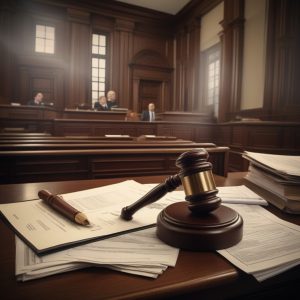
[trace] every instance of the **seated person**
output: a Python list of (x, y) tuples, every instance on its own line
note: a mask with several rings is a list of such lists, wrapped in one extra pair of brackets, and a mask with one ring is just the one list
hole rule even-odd
[(155, 107), (154, 103), (149, 103), (148, 108), (148, 110), (144, 110), (142, 113), (141, 118), (142, 121), (149, 121), (151, 122), (155, 121), (156, 117), (155, 116)]
[(137, 113), (130, 110), (128, 110), (125, 118), (125, 121), (139, 121), (139, 117), (138, 117)]
[(112, 109), (110, 108), (117, 107), (118, 107), (118, 103), (116, 99), (116, 95), (115, 91), (111, 90), (107, 92), (107, 103), (110, 111)]
[(109, 106), (108, 106), (106, 97), (104, 96), (100, 96), (97, 103), (96, 101), (94, 104), (94, 109), (100, 111), (107, 111), (109, 110)]
[(34, 99), (32, 99), (29, 101), (28, 101), (27, 105), (36, 106), (40, 106), (44, 105), (43, 101), (43, 97), (44, 97), (42, 93), (40, 92), (38, 92), (34, 97)]

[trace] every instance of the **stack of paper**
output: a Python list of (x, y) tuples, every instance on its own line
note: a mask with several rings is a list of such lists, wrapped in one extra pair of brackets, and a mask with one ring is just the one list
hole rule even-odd
[[(258, 281), (262, 281), (281, 273), (299, 264), (300, 264), (300, 226), (298, 226), (280, 219), (259, 205), (267, 206), (267, 201), (261, 198), (261, 197), (245, 186), (231, 186), (229, 187), (218, 187), (219, 193), (217, 195), (221, 197), (223, 204), (232, 208), (239, 212), (244, 221), (243, 240), (238, 244), (228, 249), (217, 251), (223, 256), (236, 266), (247, 273), (253, 275)], [(181, 201), (184, 197), (184, 191), (176, 191), (169, 194), (167, 198), (174, 201)]]
[(236, 266), (247, 273), (253, 275), (258, 281), (262, 281), (285, 271), (299, 264), (300, 264), (300, 226), (298, 226), (280, 219), (260, 206), (252, 205), (238, 205), (225, 204), (239, 212), (243, 219), (244, 223), (243, 234), (243, 238), (241, 242), (234, 246), (224, 250), (219, 250), (218, 252)]
[(169, 246), (157, 239), (154, 228), (126, 234), (101, 241), (95, 242), (65, 250), (42, 256), (38, 256), (24, 243), (20, 239), (16, 237), (16, 274), (18, 280), (25, 281), (39, 278), (55, 274), (74, 270), (91, 266), (99, 266), (113, 269), (122, 272), (155, 278), (161, 274), (169, 266), (174, 267), (179, 253), (178, 249)]
[[(178, 250), (163, 243), (156, 238), (155, 228), (150, 228), (124, 234), (124, 225), (128, 229), (139, 229), (155, 224), (158, 213), (168, 205), (178, 201), (183, 201), (185, 196), (183, 191), (175, 191), (168, 194), (160, 200), (147, 206), (135, 214), (133, 221), (128, 222), (119, 218), (122, 206), (130, 204), (138, 199), (152, 188), (155, 184), (143, 185), (133, 181), (127, 181), (114, 185), (62, 195), (66, 201), (88, 215), (96, 227), (86, 228), (80, 227), (42, 205), (39, 200), (27, 202), (32, 204), (25, 209), (35, 210), (36, 215), (28, 215), (14, 206), (14, 213), (10, 219), (11, 206), (0, 205), (1, 212), (14, 224), (13, 217), (21, 224), (18, 228), (19, 232), (32, 243), (37, 243), (47, 249), (68, 237), (70, 242), (104, 233), (103, 237), (107, 237), (107, 233), (123, 233), (122, 235), (78, 246), (43, 256), (38, 256), (24, 243), (16, 237), (16, 274), (18, 279), (24, 281), (91, 266), (99, 266), (133, 274), (155, 278), (169, 266), (175, 266), (178, 255)], [(239, 212), (244, 221), (244, 233), (243, 240), (235, 246), (218, 252), (238, 267), (248, 273), (253, 275), (260, 281), (282, 272), (300, 263), (300, 227), (279, 219), (261, 207), (253, 204), (265, 205), (266, 201), (244, 186), (217, 188), (224, 204), (230, 206)], [(23, 203), (17, 203), (23, 208)], [(238, 202), (243, 204), (229, 204)]]
[(300, 214), (300, 156), (293, 156), (277, 155), (246, 152), (244, 157), (250, 161), (249, 171), (246, 177), (246, 179), (263, 189), (269, 191), (273, 196), (268, 199), (271, 203), (286, 212)]
[[(90, 266), (102, 266), (116, 270), (143, 276), (156, 277), (160, 274), (169, 266), (175, 266), (179, 250), (165, 244), (156, 238), (155, 229), (151, 228), (84, 245), (42, 256), (38, 256), (24, 243), (16, 237), (16, 274), (18, 279), (23, 281), (47, 276)], [(128, 205), (153, 188), (157, 184), (149, 184), (143, 185), (133, 181), (126, 181), (119, 184), (62, 195), (64, 199), (74, 206), (88, 214), (89, 218), (94, 215), (98, 218), (92, 218), (97, 225), (92, 231), (98, 231), (98, 227), (115, 228), (116, 224), (123, 225), (132, 223), (123, 221), (119, 218), (120, 208), (126, 204)], [(46, 219), (38, 207), (42, 203), (32, 201), (26, 204), (37, 208), (36, 219), (43, 219), (43, 223), (49, 225), (47, 239), (48, 244), (53, 238), (52, 243), (58, 239), (56, 225), (72, 233), (73, 227), (82, 228), (75, 225), (54, 212), (47, 210)], [(144, 225), (154, 224), (158, 213), (166, 206), (177, 201), (183, 201), (185, 196), (183, 191), (176, 191), (165, 196), (161, 200), (146, 207), (134, 216), (134, 224), (139, 218), (139, 213), (144, 217)], [(264, 200), (244, 186), (219, 188), (221, 197), (226, 201), (244, 201), (251, 203), (266, 204)], [(31, 229), (36, 226), (30, 217)], [(41, 239), (41, 235), (37, 234), (37, 239)], [(35, 241), (28, 233), (26, 235), (31, 237), (31, 241)], [(58, 224), (53, 223), (54, 219)]]

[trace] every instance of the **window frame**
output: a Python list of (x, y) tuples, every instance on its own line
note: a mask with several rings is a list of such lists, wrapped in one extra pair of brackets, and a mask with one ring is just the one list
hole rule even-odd
[[(110, 37), (108, 32), (101, 31), (97, 31), (93, 30), (91, 34), (90, 53), (90, 97), (89, 97), (91, 102), (90, 102), (93, 108), (94, 103), (93, 92), (93, 82), (93, 73), (92, 75), (93, 69), (92, 61), (94, 57), (95, 58), (104, 59), (105, 61), (105, 77), (104, 81), (105, 87), (104, 91), (104, 95), (105, 97), (109, 89), (108, 87), (109, 85), (109, 77), (110, 71), (109, 67), (110, 55), (110, 46), (109, 48), (110, 42)], [(102, 36), (101, 35), (106, 37), (106, 50), (105, 54), (97, 54), (93, 53), (93, 35), (95, 34)], [(99, 89), (98, 91), (98, 96), (97, 101), (99, 97)]]
[[(208, 110), (213, 113), (213, 115), (217, 118), (219, 114), (218, 110), (219, 108), (220, 93), (221, 73), (221, 45), (222, 44), (218, 43), (203, 51), (201, 55), (203, 60), (203, 70), (202, 74), (203, 82), (203, 91), (202, 93), (204, 106), (207, 107)], [(209, 80), (209, 65), (212, 63), (209, 61), (209, 57), (214, 54), (218, 54), (217, 55), (218, 58), (213, 61), (219, 60), (219, 68), (218, 89), (218, 101), (213, 100), (213, 103), (209, 103), (209, 86), (208, 88)]]
[[(47, 23), (48, 22), (37, 21), (34, 25), (34, 37), (33, 48), (33, 52), (37, 55), (42, 55), (55, 56), (57, 53), (57, 29), (55, 25)], [(37, 26), (44, 26), (45, 28), (50, 27), (51, 27), (54, 29), (54, 33), (53, 44), (54, 42), (53, 49), (53, 53), (38, 51), (36, 51), (36, 42), (38, 37), (37, 36)], [(47, 40), (45, 37), (44, 40)], [(44, 44), (44, 48), (45, 50), (45, 46)]]

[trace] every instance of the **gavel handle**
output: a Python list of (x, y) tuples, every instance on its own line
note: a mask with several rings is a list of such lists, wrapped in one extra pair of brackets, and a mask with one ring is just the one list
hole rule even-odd
[(157, 201), (169, 192), (174, 191), (177, 187), (181, 185), (181, 182), (180, 178), (178, 174), (176, 174), (176, 175), (168, 177), (165, 181), (165, 182), (158, 185), (141, 198), (134, 203), (130, 205), (123, 208), (121, 212), (121, 218), (128, 221), (132, 219), (133, 214), (145, 206)]

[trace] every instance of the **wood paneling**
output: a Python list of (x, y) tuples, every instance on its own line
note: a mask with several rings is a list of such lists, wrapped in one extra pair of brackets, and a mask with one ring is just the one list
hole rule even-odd
[(126, 112), (114, 111), (97, 111), (83, 110), (69, 109), (65, 109), (62, 114), (56, 114), (58, 118), (61, 115), (65, 119), (77, 119), (94, 120), (92, 119), (99, 120), (125, 120), (126, 114)]
[(269, 114), (273, 120), (279, 119), (284, 120), (300, 120), (300, 106), (299, 102), (300, 92), (299, 78), (300, 74), (300, 64), (299, 60), (300, 44), (300, 36), (299, 32), (300, 26), (300, 4), (298, 1), (284, 0), (277, 0), (275, 1), (269, 1), (269, 11), (268, 46), (267, 50), (271, 57), (267, 57), (267, 74), (266, 91), (264, 107), (264, 112)]
[(176, 22), (175, 41), (174, 49), (176, 54), (174, 64), (175, 71), (174, 75), (173, 100), (171, 110), (180, 111), (184, 111), (205, 112), (205, 106), (201, 98), (201, 87), (200, 76), (202, 67), (200, 53), (200, 30), (201, 18), (202, 16), (221, 2), (221, 0), (204, 0), (202, 1), (193, 1), (182, 11), (175, 17)]
[(90, 103), (91, 95), (90, 97), (91, 63), (91, 36), (90, 17), (90, 13), (75, 9), (68, 8), (67, 12), (69, 20), (70, 48), (68, 68), (68, 74), (67, 97), (65, 103), (65, 107), (72, 108), (84, 103)]
[(224, 0), (224, 18), (221, 24), (223, 28), (223, 31), (220, 36), (221, 38), (221, 68), (220, 87), (219, 110), (219, 121), (224, 122), (230, 119), (230, 114), (233, 114), (240, 109), (241, 84), (242, 68), (242, 58), (243, 46), (244, 0)]
[[(115, 177), (141, 175), (142, 176), (149, 175), (172, 174), (178, 171), (175, 165), (176, 160), (180, 154), (193, 149), (193, 147), (178, 148), (174, 147), (165, 147), (161, 149), (117, 149), (113, 148), (109, 149), (59, 150), (42, 150), (20, 151), (1, 151), (0, 156), (1, 169), (0, 176), (1, 183), (29, 182), (42, 181), (50, 181)], [(214, 162), (213, 168), (213, 172), (223, 176), (227, 175), (228, 148), (224, 147), (220, 148), (206, 148), (210, 155), (209, 161)]]
[(168, 121), (187, 122), (193, 122), (206, 123), (210, 123), (214, 120), (212, 120), (212, 116), (204, 113), (191, 112), (171, 111), (165, 111), (165, 112), (158, 115), (158, 117), (162, 119), (164, 121)]
[[(56, 109), (5, 108), (1, 107), (1, 127), (24, 127), (26, 131), (46, 132), (62, 135), (84, 135), (129, 134), (134, 137), (144, 134), (171, 135), (200, 142), (213, 142), (231, 147), (229, 162), (233, 170), (246, 168), (240, 153), (244, 150), (291, 154), (299, 153), (300, 145), (299, 124), (271, 122), (206, 124), (208, 120), (197, 120), (197, 115), (188, 115), (162, 114), (163, 121), (154, 123), (101, 121), (102, 117), (114, 118), (113, 114), (105, 115), (89, 112), (64, 111), (65, 107), (73, 108), (90, 100), (90, 37), (93, 31), (108, 34), (108, 87), (117, 90), (119, 105), (138, 111), (149, 101), (157, 100), (158, 111), (175, 111), (204, 112), (204, 105), (201, 101), (200, 71), (202, 67), (200, 53), (200, 24), (202, 16), (217, 5), (221, 0), (192, 1), (177, 17), (112, 1), (81, 0), (77, 1), (62, 0), (14, 1), (3, 0), (0, 7), (0, 32), (1, 36), (0, 53), (0, 103), (19, 102), (26, 104), (36, 90), (44, 91), (47, 101), (53, 101)], [(300, 52), (299, 15), (299, 1), (289, 0), (273, 0), (268, 3), (268, 17), (264, 105), (263, 109), (240, 111), (240, 94), (242, 69), (243, 19), (244, 0), (224, 0), (224, 11), (223, 30), (221, 34), (222, 58), (219, 121), (230, 121), (238, 116), (273, 120), (300, 121), (299, 92), (300, 67), (298, 56)], [(36, 23), (56, 26), (56, 55), (34, 53), (34, 32)], [(84, 122), (81, 118), (90, 119)]]
[(25, 104), (34, 97), (37, 92), (42, 92), (44, 95), (44, 101), (48, 103), (52, 102), (57, 109), (62, 109), (64, 105), (62, 96), (64, 92), (64, 79), (63, 70), (59, 69), (49, 68), (44, 68), (28, 66), (20, 67), (19, 72), (20, 79), (19, 80), (20, 84), (19, 88), (20, 98), (18, 102)]
[(216, 125), (215, 138), (214, 142), (218, 145), (225, 145), (230, 147), (229, 158), (229, 171), (238, 171), (242, 170), (246, 171), (248, 167), (248, 162), (242, 158), (243, 151), (251, 151), (265, 153), (292, 155), (299, 155), (300, 153), (299, 141), (300, 123), (274, 122), (230, 122)]
[[(148, 134), (152, 135), (175, 136), (178, 138), (204, 143), (215, 143), (220, 146), (229, 146), (231, 150), (229, 160), (229, 164), (232, 170), (244, 170), (247, 165), (243, 161), (241, 157), (243, 151), (245, 150), (269, 153), (288, 154), (299, 154), (300, 146), (299, 123), (266, 121), (258, 122), (242, 122), (212, 123), (207, 122), (205, 114), (202, 122), (189, 122), (191, 118), (200, 118), (204, 116), (200, 114), (182, 113), (170, 113), (172, 120), (168, 121), (144, 122), (123, 121), (117, 118), (124, 118), (124, 113), (114, 112), (68, 111), (64, 112), (68, 118), (60, 119), (62, 113), (52, 108), (45, 107), (43, 108), (22, 106), (18, 107), (1, 105), (0, 114), (0, 128), (23, 128), (29, 132), (47, 132), (57, 136), (103, 136), (106, 134), (120, 134), (129, 135), (135, 137)], [(108, 119), (116, 118), (114, 121)], [(182, 120), (189, 120), (185, 122)]]
[(168, 110), (170, 106), (171, 97), (172, 93), (171, 94), (172, 72), (173, 70), (170, 66), (167, 58), (165, 55), (153, 50), (142, 50), (135, 55), (130, 63), (133, 86), (132, 88), (133, 92), (132, 96), (133, 100), (132, 106), (135, 111), (140, 111), (146, 108), (149, 102), (153, 102), (156, 104), (158, 112)]
[[(45, 100), (54, 102), (56, 108), (60, 109), (77, 107), (80, 103), (90, 103), (91, 99), (90, 69), (91, 65), (91, 32), (106, 33), (108, 38), (107, 90), (112, 89), (117, 91), (119, 106), (138, 110), (138, 95), (133, 99), (134, 80), (156, 80), (161, 82), (158, 107), (169, 109), (171, 105), (173, 49), (173, 40), (172, 15), (158, 13), (145, 9), (139, 9), (116, 2), (106, 1), (77, 1), (73, 3), (69, 1), (35, 1), (28, 1), (4, 1), (0, 8), (1, 17), (0, 22), (1, 39), (4, 43), (0, 48), (1, 60), (0, 65), (4, 80), (0, 84), (0, 103), (18, 102), (25, 104), (32, 96), (34, 92), (41, 91), (45, 93)], [(43, 24), (56, 27), (55, 55), (35, 53), (34, 48), (35, 24)], [(169, 69), (161, 70), (154, 60), (148, 60), (146, 64), (139, 64), (134, 62), (135, 55), (146, 52), (155, 52), (166, 61)]]
[(214, 138), (215, 124), (210, 124), (167, 122), (133, 122), (111, 121), (81, 120), (71, 120), (57, 119), (53, 121), (53, 129), (52, 133), (56, 136), (81, 135), (98, 135), (102, 136), (106, 134), (128, 134), (132, 136), (138, 136), (147, 134), (169, 136), (175, 136), (182, 139), (203, 142), (212, 142)]
[(1, 76), (0, 85), (0, 103), (9, 103), (9, 98), (12, 99), (13, 91), (13, 71), (15, 67), (14, 62), (14, 55), (11, 50), (13, 47), (13, 43), (12, 36), (14, 31), (11, 22), (13, 14), (13, 8), (9, 5), (8, 1), (1, 1), (0, 6), (0, 37), (1, 41), (0, 46), (0, 78)]
[[(79, 104), (90, 101), (90, 36), (93, 31), (107, 33), (109, 44), (107, 89), (117, 90), (119, 105), (140, 111), (140, 82), (145, 81), (156, 81), (160, 86), (159, 102), (158, 107), (162, 111), (168, 110), (193, 111), (205, 111), (205, 106), (201, 99), (201, 84), (200, 29), (201, 17), (222, 1), (220, 0), (192, 1), (183, 11), (174, 16), (128, 5), (115, 1), (67, 1), (45, 0), (13, 1), (3, 0), (0, 7), (0, 33), (2, 42), (0, 46), (0, 70), (1, 74), (0, 91), (0, 103), (19, 102), (25, 104), (36, 90), (44, 91), (47, 100), (53, 101), (56, 107), (61, 110), (66, 107), (73, 108)], [(300, 17), (299, 2), (292, 0), (269, 0), (268, 11), (268, 19), (264, 105), (263, 109), (240, 110), (240, 96), (242, 68), (243, 28), (244, 21), (243, 16), (244, 0), (224, 0), (224, 18), (222, 22), (223, 30), (221, 34), (222, 58), (219, 120), (224, 121), (234, 120), (237, 116), (246, 117), (259, 117), (264, 120), (300, 120), (300, 108), (299, 104), (300, 86), (297, 81), (300, 76), (300, 68), (298, 56), (300, 49), (299, 21)], [(48, 55), (34, 52), (34, 31), (36, 22), (56, 27), (55, 55)], [(144, 64), (137, 60), (144, 53)]]
[[(242, 69), (241, 61), (242, 55), (241, 51), (243, 36), (243, 25), (242, 12), (238, 9), (242, 7), (243, 0), (230, 1), (225, 0), (224, 5), (225, 9), (224, 22), (227, 17), (226, 12), (239, 15), (234, 22), (229, 24), (232, 28), (232, 36), (226, 35), (226, 23), (224, 23), (223, 46), (223, 72), (221, 78), (224, 82), (221, 86), (221, 93), (220, 100), (222, 121), (234, 120), (242, 117), (247, 118), (259, 118), (263, 120), (294, 121), (300, 121), (300, 107), (299, 103), (300, 91), (300, 87), (297, 83), (300, 75), (300, 63), (298, 58), (300, 50), (300, 36), (299, 32), (300, 26), (300, 5), (298, 1), (288, 0), (276, 0), (268, 1), (267, 31), (266, 38), (266, 54), (264, 99), (262, 108), (245, 110), (241, 110), (239, 102), (240, 100), (240, 93)], [(231, 84), (227, 78), (235, 80)]]
[(161, 102), (162, 86), (162, 82), (150, 80), (141, 80), (139, 86), (138, 111), (148, 110), (148, 104), (150, 103), (154, 103), (155, 105), (156, 112), (160, 112), (161, 110)]

